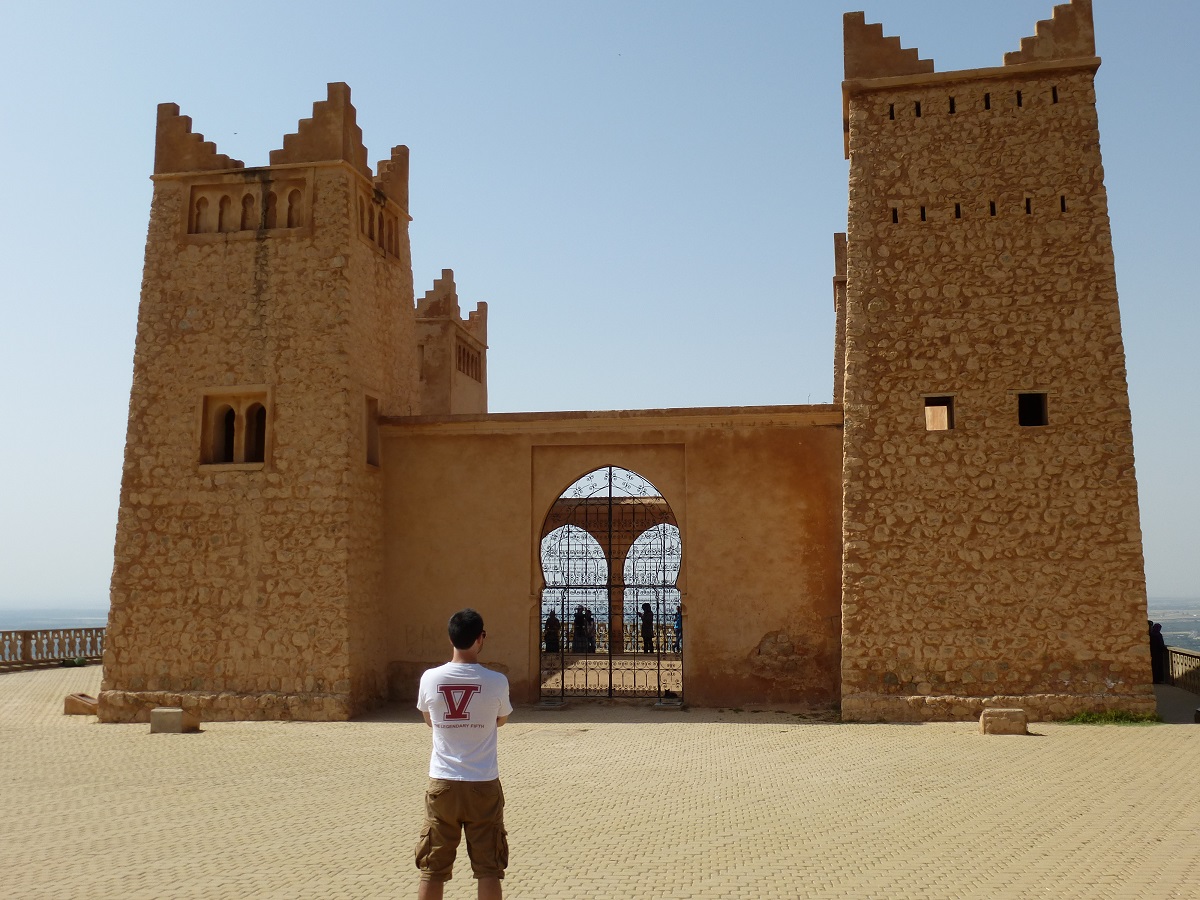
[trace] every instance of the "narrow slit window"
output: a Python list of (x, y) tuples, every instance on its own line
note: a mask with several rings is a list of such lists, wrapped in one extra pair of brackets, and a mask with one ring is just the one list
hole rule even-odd
[(377, 399), (372, 397), (367, 397), (365, 410), (366, 422), (366, 461), (369, 466), (380, 466), (379, 403)]
[(956, 108), (955, 97), (951, 96), (948, 98), (949, 102), (949, 114), (955, 114)]
[(985, 93), (983, 99), (984, 110), (991, 110), (991, 104), (990, 93)]
[(927, 431), (937, 431), (952, 430), (954, 426), (954, 396), (944, 395), (942, 396), (929, 396), (924, 398), (925, 425)]
[(245, 461), (249, 463), (263, 462), (265, 457), (266, 413), (265, 407), (259, 403), (254, 403), (247, 408), (246, 417)]
[(898, 208), (892, 206), (891, 211), (891, 220), (893, 224), (898, 224)]
[(914, 105), (915, 115), (918, 118), (922, 116), (921, 105), (920, 101), (916, 101)]
[(1052, 98), (1052, 103), (1058, 104), (1059, 98), (1057, 86), (1052, 86), (1051, 92)]
[(1031, 204), (1032, 203), (1031, 198), (1026, 197), (1025, 200), (1025, 214), (1030, 215), (1032, 211)]
[(889, 104), (888, 108), (889, 116), (889, 120), (895, 120), (895, 108), (894, 104)]
[(225, 405), (216, 410), (212, 420), (211, 439), (207, 462), (216, 463), (228, 463), (233, 462), (234, 458), (236, 415), (232, 407)]
[(1023, 95), (1021, 91), (1016, 91), (1016, 106), (1019, 108), (1023, 106)]
[(954, 214), (956, 219), (961, 219), (962, 215), (961, 214), (961, 203), (955, 203), (954, 210)]
[(1067, 210), (1067, 204), (1066, 200), (1065, 195), (1060, 195), (1060, 211), (1065, 213)]
[(1048, 422), (1047, 397), (1046, 392), (1027, 392), (1018, 394), (1018, 421), (1020, 426), (1029, 427), (1046, 426)]
[(923, 223), (927, 220), (926, 213), (926, 207), (921, 205), (920, 210), (920, 219)]
[(989, 212), (990, 216), (996, 216), (996, 204), (994, 200), (989, 202)]

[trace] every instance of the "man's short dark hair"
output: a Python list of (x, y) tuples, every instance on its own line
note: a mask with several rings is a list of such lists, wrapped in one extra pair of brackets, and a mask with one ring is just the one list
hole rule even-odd
[(484, 623), (481, 615), (472, 608), (466, 608), (452, 615), (449, 621), (448, 628), (449, 636), (453, 645), (459, 649), (468, 649), (476, 642), (484, 630)]

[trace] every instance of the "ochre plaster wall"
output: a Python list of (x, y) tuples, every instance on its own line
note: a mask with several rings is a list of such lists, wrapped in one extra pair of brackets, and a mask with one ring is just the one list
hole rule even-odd
[[(842, 664), (843, 716), (852, 719), (974, 718), (988, 702), (1023, 706), (1031, 717), (1062, 717), (1082, 709), (1154, 710), (1146, 640), (1146, 605), (1129, 407), (1093, 86), (1096, 59), (999, 69), (848, 82), (850, 180), (845, 383), (845, 555)], [(954, 429), (926, 431), (923, 397), (954, 395)], [(1018, 392), (1047, 392), (1049, 425), (1018, 425)]]
[(709, 706), (769, 703), (835, 707), (838, 699), (841, 415), (835, 407), (791, 407), (766, 410), (704, 410), (391, 420), (384, 425), (387, 582), (391, 604), (392, 689), (398, 700), (413, 697), (420, 670), (447, 659), (446, 619), (465, 604), (478, 607), (488, 624), (487, 662), (508, 675), (518, 700), (537, 701), (538, 614), (541, 580), (539, 549), (543, 519), (562, 491), (583, 474), (605, 465), (622, 466), (648, 478), (670, 503), (682, 533), (683, 559), (679, 582), (685, 613), (685, 696), (690, 704)]

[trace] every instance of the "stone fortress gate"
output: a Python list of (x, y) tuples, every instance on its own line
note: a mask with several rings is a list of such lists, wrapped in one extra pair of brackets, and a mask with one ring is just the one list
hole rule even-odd
[[(411, 699), (420, 670), (445, 659), (447, 615), (474, 604), (489, 623), (489, 662), (509, 675), (516, 700), (635, 695), (706, 706), (785, 705), (838, 709), (850, 721), (975, 718), (985, 704), (1022, 705), (1034, 719), (1102, 709), (1153, 710), (1142, 554), (1126, 379), (1093, 84), (1096, 67), (1090, 0), (1055, 7), (1001, 66), (945, 73), (856, 12), (845, 15), (844, 125), (849, 174), (848, 232), (835, 238), (834, 402), (804, 406), (501, 414), (487, 413), (487, 305), (463, 314), (450, 270), (416, 300), (409, 251), (408, 148), (370, 168), (346, 85), (336, 83), (262, 168), (218, 154), (172, 103), (160, 107), (100, 710), (103, 721), (145, 720), (154, 705), (184, 705), (207, 719), (346, 719), (389, 698)], [(674, 644), (675, 609), (682, 617), (682, 648)]]

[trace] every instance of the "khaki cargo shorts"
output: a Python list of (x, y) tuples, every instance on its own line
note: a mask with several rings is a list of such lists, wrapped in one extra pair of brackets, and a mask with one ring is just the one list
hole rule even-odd
[(416, 864), (421, 873), (421, 881), (450, 881), (461, 832), (465, 829), (468, 853), (475, 878), (503, 878), (508, 862), (508, 843), (503, 821), (504, 796), (499, 780), (476, 782), (430, 779), (426, 795), (426, 817), (415, 851)]

